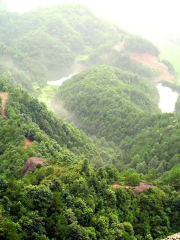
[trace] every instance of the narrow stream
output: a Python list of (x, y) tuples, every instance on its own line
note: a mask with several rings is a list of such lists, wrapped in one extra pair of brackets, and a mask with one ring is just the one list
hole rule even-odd
[(75, 75), (79, 73), (77, 72), (78, 73), (74, 73), (68, 76), (69, 77), (64, 77), (59, 80), (52, 81), (48, 81), (47, 83), (48, 85), (61, 86), (63, 83), (64, 82), (69, 79), (70, 79)]
[(171, 88), (163, 86), (162, 83), (159, 83), (157, 86), (158, 92), (159, 90), (160, 97), (159, 108), (161, 109), (162, 113), (170, 113), (174, 112), (175, 108), (175, 105), (177, 101), (179, 93), (178, 92), (174, 92)]

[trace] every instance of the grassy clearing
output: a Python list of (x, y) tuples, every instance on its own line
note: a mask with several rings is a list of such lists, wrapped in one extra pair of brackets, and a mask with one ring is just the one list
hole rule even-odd
[(174, 43), (168, 42), (164, 42), (157, 45), (157, 46), (161, 52), (160, 57), (160, 59), (165, 59), (171, 62), (174, 66), (174, 67), (180, 77), (180, 45)]

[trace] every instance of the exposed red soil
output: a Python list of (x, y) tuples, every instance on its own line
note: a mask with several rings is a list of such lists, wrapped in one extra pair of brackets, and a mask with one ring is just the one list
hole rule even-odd
[(25, 144), (23, 148), (27, 148), (27, 147), (32, 145), (33, 142), (30, 140), (26, 138), (25, 139)]
[(141, 181), (139, 186), (127, 186), (129, 185), (124, 186), (117, 184), (112, 185), (112, 186), (115, 190), (117, 188), (130, 189), (134, 189), (135, 193), (138, 194), (139, 194), (146, 191), (147, 190), (153, 187), (153, 186), (143, 182), (142, 183)]
[(135, 188), (127, 185), (125, 185), (125, 186), (117, 184), (115, 184), (111, 186), (116, 189), (117, 188), (125, 188), (123, 189)]
[(34, 170), (38, 164), (42, 164), (40, 165), (45, 168), (44, 161), (44, 159), (35, 157), (31, 157), (33, 158), (29, 158), (26, 162), (23, 170), (23, 177), (27, 175), (29, 172)]
[[(138, 62), (143, 65), (145, 65), (152, 68), (159, 70), (160, 70), (161, 73), (160, 78), (163, 79), (167, 80), (174, 83), (175, 79), (168, 71), (168, 70), (167, 66), (162, 63), (160, 63), (157, 57), (150, 54), (142, 54), (134, 52), (132, 52), (131, 55), (131, 59), (132, 59)], [(114, 49), (118, 50), (116, 51), (120, 51), (124, 49), (125, 49), (124, 44), (124, 42), (121, 43), (115, 46)]]
[(6, 102), (9, 98), (9, 94), (5, 92), (0, 92), (0, 96), (2, 100), (1, 107), (1, 116), (4, 116), (2, 117), (6, 116), (5, 111), (5, 104)]
[(120, 51), (124, 49), (125, 47), (124, 46), (124, 42), (121, 43), (116, 45), (115, 45), (114, 49), (118, 51)]
[(153, 56), (149, 54), (143, 54), (132, 52), (131, 55), (131, 59), (132, 59), (140, 63), (149, 67), (154, 68), (158, 70), (160, 70), (161, 73), (160, 78), (163, 79), (167, 80), (171, 82), (174, 82), (175, 80), (175, 78), (169, 73), (167, 68), (164, 64), (159, 62), (157, 57), (155, 56)]

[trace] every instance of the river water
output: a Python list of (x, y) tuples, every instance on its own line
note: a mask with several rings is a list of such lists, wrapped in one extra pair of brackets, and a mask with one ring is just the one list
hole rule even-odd
[(175, 105), (177, 101), (179, 93), (173, 91), (171, 88), (163, 86), (162, 83), (159, 83), (157, 86), (158, 92), (159, 90), (160, 97), (159, 108), (161, 109), (162, 113), (166, 113), (165, 112), (169, 113), (174, 112), (175, 108)]
[(77, 72), (78, 73), (74, 73), (68, 76), (69, 77), (64, 77), (59, 80), (52, 81), (48, 81), (47, 83), (48, 85), (61, 86), (63, 83), (64, 82), (69, 79), (70, 79), (75, 75), (79, 73)]

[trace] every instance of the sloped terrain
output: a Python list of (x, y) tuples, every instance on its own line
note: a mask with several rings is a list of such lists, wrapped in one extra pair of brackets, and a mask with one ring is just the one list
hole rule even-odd
[[(148, 67), (158, 70), (160, 73), (159, 78), (165, 80), (172, 82), (173, 82), (175, 81), (175, 77), (169, 72), (167, 66), (161, 62), (159, 60), (157, 56), (150, 53), (147, 52), (149, 51), (144, 51), (145, 53), (139, 53), (137, 47), (131, 48), (130, 49), (127, 47), (123, 41), (122, 43), (115, 46), (114, 48), (119, 52), (123, 51), (127, 51), (131, 53), (130, 54), (131, 59), (136, 61), (136, 62)], [(121, 54), (120, 52), (119, 54)]]
[(171, 82), (174, 82), (175, 80), (174, 76), (172, 76), (169, 72), (167, 68), (163, 63), (159, 62), (158, 58), (149, 54), (143, 54), (132, 52), (131, 54), (131, 58), (136, 61), (142, 64), (155, 69), (159, 70), (161, 73), (160, 78), (164, 80), (167, 80)]
[(48, 8), (41, 9), (41, 8), (22, 14), (6, 12), (1, 12), (0, 21), (0, 29), (1, 33), (0, 40), (0, 51), (1, 55), (0, 60), (0, 70), (4, 77), (9, 79), (11, 84), (17, 85), (19, 84), (24, 88), (31, 92), (36, 90), (45, 85), (47, 80), (55, 80), (61, 77), (63, 73), (70, 73), (77, 64), (82, 64), (89, 65), (88, 57), (100, 47), (104, 45), (108, 42), (111, 49), (113, 46), (121, 41), (121, 37), (122, 31), (116, 26), (111, 23), (100, 18), (93, 13), (90, 9), (83, 5), (74, 4), (70, 5), (63, 4)]
[(131, 134), (131, 129), (128, 127), (132, 118), (134, 119), (138, 118), (140, 113), (147, 112), (159, 112), (158, 105), (158, 95), (157, 90), (154, 86), (138, 76), (127, 72), (124, 72), (116, 68), (105, 66), (100, 66), (98, 67), (93, 67), (75, 76), (63, 84), (59, 89), (57, 96), (64, 103), (64, 107), (72, 113), (71, 116), (77, 118), (77, 126), (81, 128), (88, 133), (114, 141), (118, 144), (125, 136)]

